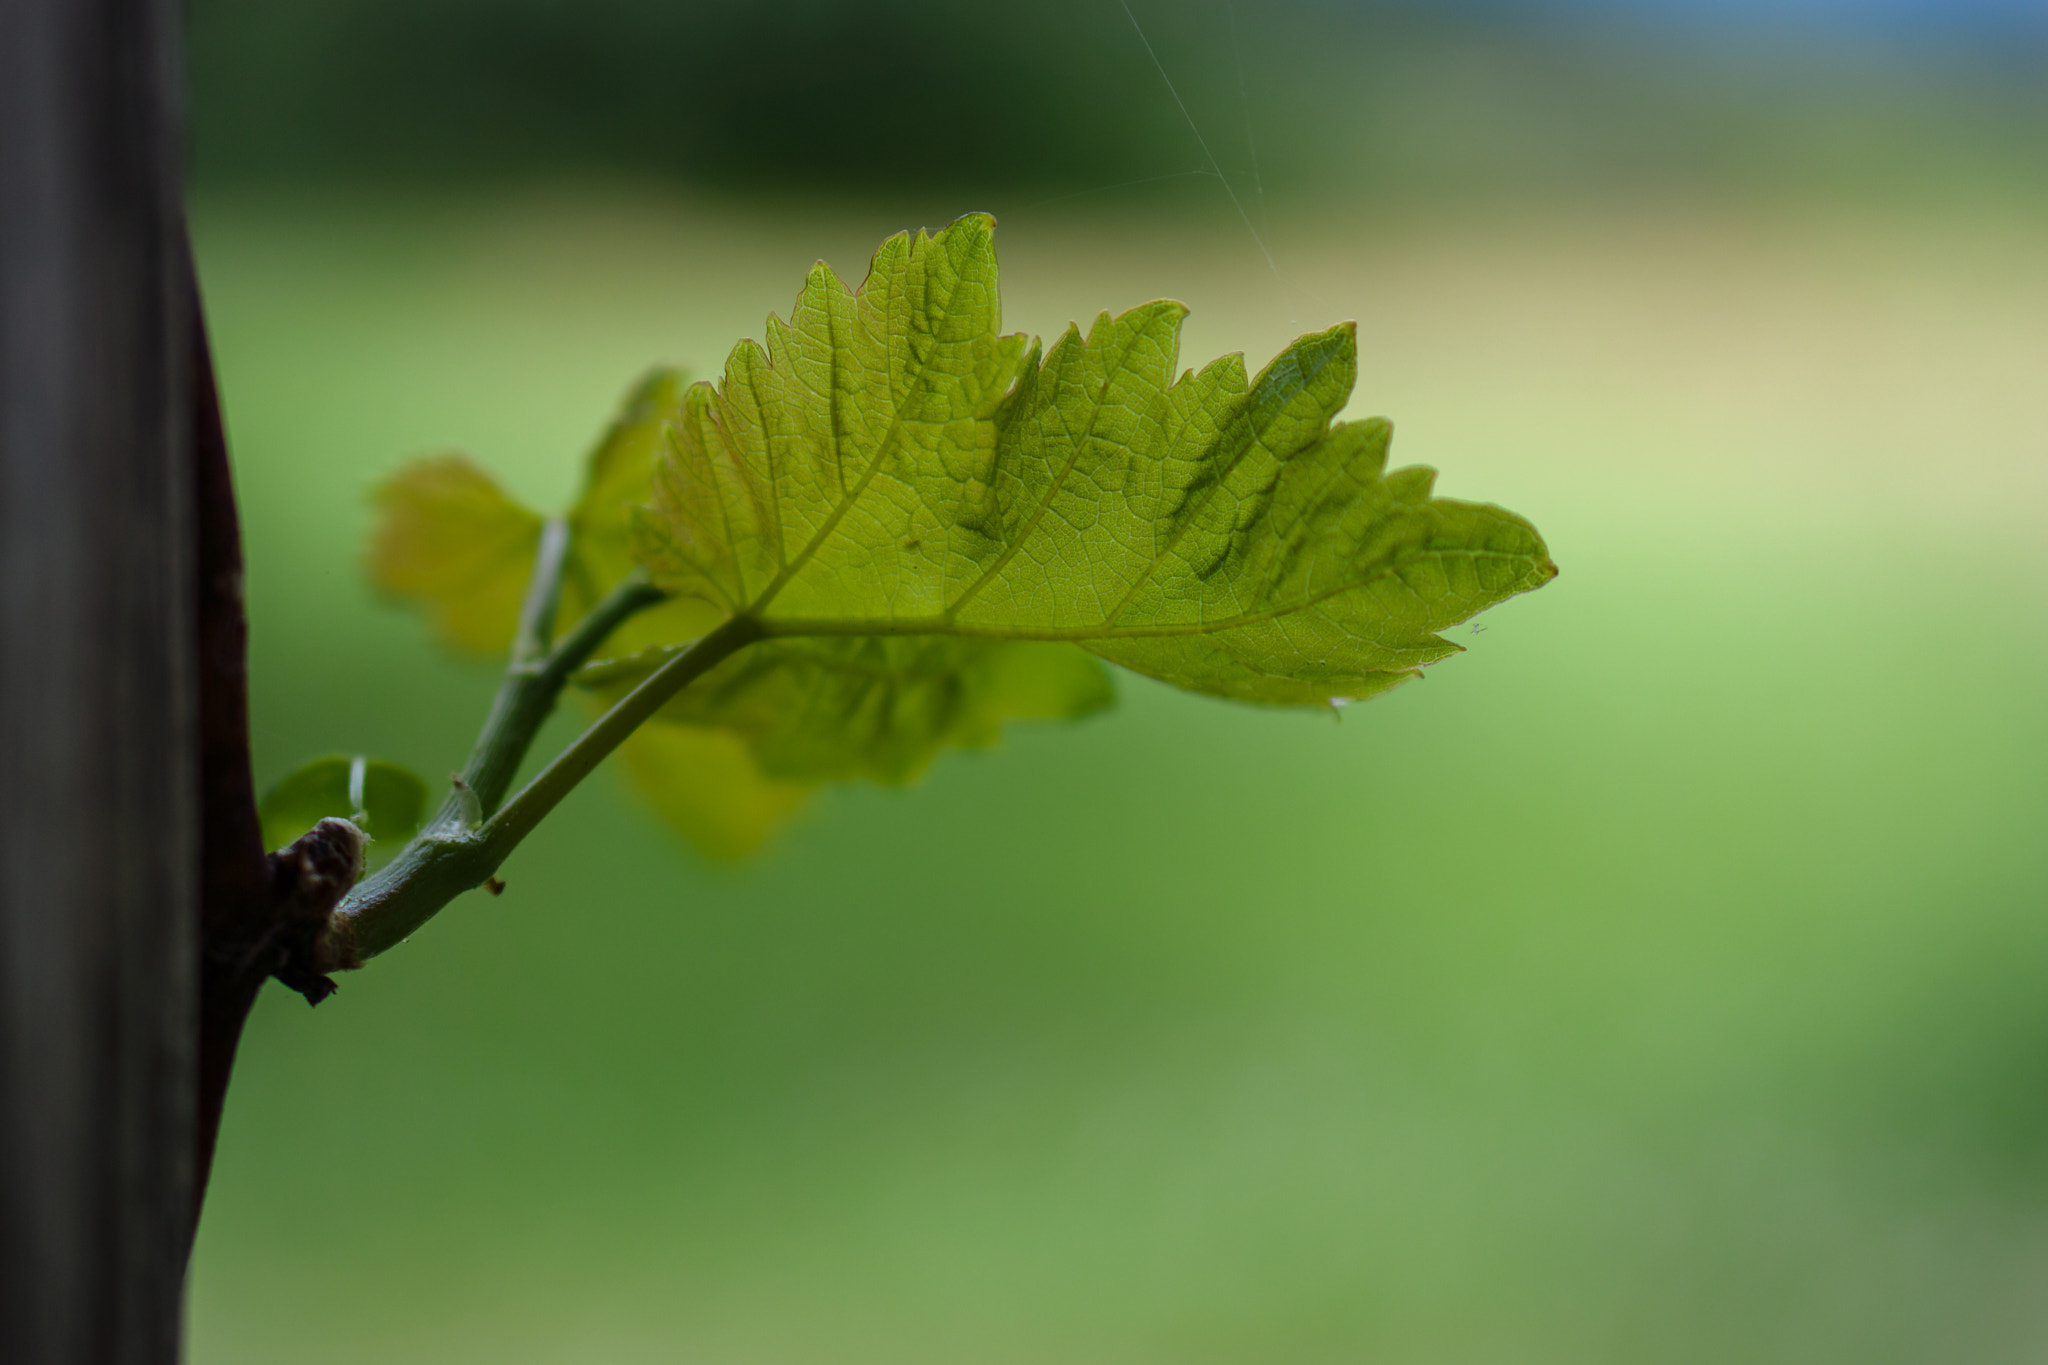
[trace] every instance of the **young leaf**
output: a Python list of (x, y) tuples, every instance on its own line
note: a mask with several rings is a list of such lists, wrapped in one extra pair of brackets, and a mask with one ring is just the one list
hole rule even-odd
[[(655, 456), (666, 445), (666, 430), (689, 383), (680, 370), (658, 368), (645, 375), (626, 398), (621, 410), (587, 458), (584, 488), (567, 518), (572, 532), (558, 625), (566, 630), (635, 567), (630, 532), (634, 509), (650, 499)], [(685, 598), (672, 600), (631, 617), (608, 641), (607, 651), (621, 653), (697, 638), (717, 624), (719, 617), (702, 603)]]
[[(495, 653), (508, 649), (537, 553), (543, 518), (509, 498), (490, 476), (465, 457), (451, 454), (412, 461), (376, 488), (372, 496), (380, 515), (369, 558), (371, 578), (380, 591), (425, 607), (444, 643), (468, 652)], [(568, 628), (634, 567), (629, 544), (630, 509), (650, 497), (654, 453), (688, 383), (679, 371), (656, 368), (638, 382), (587, 459), (584, 487), (568, 518), (572, 533), (556, 624)], [(716, 624), (716, 613), (681, 598), (633, 618), (610, 642), (613, 653), (694, 638)]]
[[(721, 728), (743, 738), (766, 779), (807, 783), (858, 778), (897, 784), (917, 778), (944, 747), (985, 748), (997, 742), (1003, 722), (1024, 719), (1075, 719), (1108, 707), (1115, 696), (1101, 664), (1069, 645), (928, 637), (793, 638), (762, 642), (728, 659), (669, 702), (650, 729), (684, 726)], [(671, 653), (659, 651), (594, 667), (585, 678), (612, 695), (622, 695)]]
[(642, 726), (626, 740), (619, 751), (632, 782), (657, 813), (698, 851), (716, 860), (733, 861), (753, 854), (810, 798), (816, 783), (778, 780), (764, 775), (745, 739), (730, 731), (660, 723)]
[(445, 644), (470, 652), (499, 652), (509, 646), (540, 537), (542, 518), (511, 500), (486, 473), (462, 455), (450, 454), (413, 461), (372, 491), (379, 518), (368, 560), (371, 580), (385, 594), (421, 604)]
[(428, 793), (420, 778), (399, 765), (355, 755), (331, 755), (306, 762), (273, 785), (258, 805), (265, 846), (274, 850), (287, 846), (327, 816), (351, 819), (376, 841), (371, 849), (393, 853), (416, 832), (424, 817)]
[(1430, 498), (1432, 470), (1384, 470), (1391, 427), (1382, 420), (1335, 424), (1356, 379), (1355, 337), (1349, 324), (1299, 339), (1250, 384), (1236, 355), (1175, 379), (1182, 305), (1163, 300), (1067, 333), (1044, 356), (1024, 335), (1000, 335), (992, 219), (974, 214), (935, 234), (890, 238), (857, 293), (821, 264), (813, 270), (787, 324), (771, 317), (766, 348), (745, 341), (732, 353), (721, 384), (692, 386), (656, 473), (653, 506), (635, 525), (638, 554), (658, 584), (758, 623), (771, 638), (924, 636), (1064, 642), (1186, 688), (1245, 700), (1285, 704), (1339, 703), (1384, 692), (1460, 648), (1435, 633), (1556, 574), (1540, 538), (1526, 521), (1497, 507)]

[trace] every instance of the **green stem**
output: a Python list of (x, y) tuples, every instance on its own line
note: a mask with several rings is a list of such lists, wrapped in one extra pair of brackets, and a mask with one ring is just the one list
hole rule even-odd
[(558, 520), (548, 522), (522, 613), (512, 658), (476, 744), (462, 772), (462, 781), (427, 828), (474, 825), (492, 814), (502, 802), (541, 725), (552, 712), (568, 679), (625, 619), (666, 596), (637, 573), (623, 580), (550, 650), (548, 642), (559, 597), (568, 541), (567, 527)]
[(680, 690), (737, 651), (763, 637), (761, 629), (751, 618), (740, 617), (728, 620), (668, 662), (604, 714), (478, 831), (484, 844), (498, 850), (501, 861), (559, 802), (640, 725), (647, 721)]
[(507, 669), (475, 746), (462, 771), (460, 784), (449, 795), (433, 824), (460, 820), (474, 801), (486, 815), (501, 801), (533, 736), (557, 700), (540, 677), (557, 613), (570, 533), (564, 518), (548, 519), (542, 530), (535, 565), (523, 603)]
[[(749, 618), (733, 618), (674, 657), (611, 708), (499, 810), (474, 829), (461, 822), (459, 807), (451, 820), (448, 808), (389, 865), (356, 889), (335, 912), (331, 969), (359, 964), (403, 940), (457, 896), (484, 884), (532, 829), (618, 745), (684, 687), (733, 653), (763, 636), (759, 625)], [(610, 630), (594, 633), (573, 657), (569, 649), (582, 626), (552, 652), (537, 676), (552, 676), (554, 694)], [(489, 748), (489, 726), (478, 750)]]
[(570, 545), (570, 529), (565, 518), (558, 516), (544, 521), (536, 553), (536, 560), (522, 605), (510, 656), (510, 670), (515, 672), (542, 659), (549, 649)]
[(404, 937), (460, 891), (481, 883), (495, 868), (495, 863), (464, 885), (445, 889), (446, 873), (460, 869), (463, 859), (448, 860), (447, 850), (477, 844), (480, 826), (497, 810), (539, 730), (553, 710), (569, 678), (627, 618), (666, 596), (636, 572), (623, 580), (550, 648), (570, 546), (567, 522), (557, 517), (544, 525), (506, 671), (472, 752), (438, 813), (392, 862), (354, 889), (335, 912), (324, 971), (349, 966)]

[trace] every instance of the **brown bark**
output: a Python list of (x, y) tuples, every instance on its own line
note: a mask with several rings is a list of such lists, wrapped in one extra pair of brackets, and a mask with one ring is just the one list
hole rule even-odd
[(331, 981), (310, 968), (333, 907), (360, 875), (362, 850), (352, 827), (325, 821), (285, 851), (266, 855), (253, 783), (248, 727), (247, 628), (239, 521), (224, 428), (202, 308), (194, 284), (189, 295), (192, 326), (189, 357), (192, 468), (197, 538), (194, 611), (199, 733), (200, 937), (199, 1041), (191, 1221), (196, 1234), (241, 1033), (266, 980), (274, 975), (315, 1004), (335, 989)]
[(192, 1215), (195, 1228), (209, 1178), (228, 1082), (242, 1029), (266, 976), (228, 945), (246, 941), (271, 901), (270, 873), (262, 843), (250, 761), (247, 698), (247, 633), (239, 523), (213, 366), (195, 286), (191, 297), (192, 337), (189, 365), (198, 546), (196, 560), (196, 660), (199, 683), (201, 976), (198, 1099), (195, 1128)]

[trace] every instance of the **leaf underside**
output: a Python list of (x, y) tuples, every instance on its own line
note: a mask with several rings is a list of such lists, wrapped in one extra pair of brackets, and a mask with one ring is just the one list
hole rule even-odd
[[(1356, 378), (1355, 338), (1349, 324), (1299, 339), (1252, 381), (1237, 355), (1176, 375), (1183, 306), (1162, 300), (1066, 333), (1044, 352), (1032, 338), (1001, 334), (991, 219), (974, 214), (941, 231), (886, 241), (858, 292), (820, 263), (786, 322), (770, 317), (765, 345), (741, 342), (716, 386), (657, 370), (640, 383), (591, 455), (576, 508), (559, 625), (568, 626), (637, 563), (673, 597), (625, 623), (581, 680), (609, 702), (723, 618), (749, 616), (769, 634), (682, 692), (624, 747), (625, 768), (666, 819), (702, 850), (723, 857), (749, 853), (824, 780), (909, 780), (945, 748), (990, 745), (1006, 720), (1085, 716), (1113, 699), (1103, 659), (1199, 692), (1272, 705), (1328, 705), (1378, 695), (1460, 649), (1437, 633), (1557, 572), (1529, 523), (1495, 506), (1431, 498), (1432, 470), (1387, 470), (1388, 423), (1336, 421)], [(415, 462), (381, 487), (372, 577), (388, 593), (420, 602), (451, 645), (501, 651), (510, 640), (542, 524), (461, 456)]]
[(821, 264), (813, 270), (788, 322), (770, 318), (766, 346), (742, 342), (718, 383), (692, 386), (655, 473), (653, 507), (634, 523), (638, 555), (659, 584), (785, 636), (925, 636), (1065, 642), (1182, 687), (1258, 703), (1324, 704), (1377, 695), (1459, 649), (1436, 632), (1555, 575), (1541, 540), (1525, 520), (1494, 506), (1430, 498), (1432, 470), (1385, 470), (1390, 428), (1383, 420), (1335, 423), (1356, 378), (1355, 336), (1349, 324), (1299, 339), (1250, 384), (1237, 355), (1175, 378), (1183, 306), (1162, 300), (1066, 333), (1046, 353), (1022, 334), (1001, 335), (991, 219), (974, 214), (935, 234), (891, 238), (857, 293)]

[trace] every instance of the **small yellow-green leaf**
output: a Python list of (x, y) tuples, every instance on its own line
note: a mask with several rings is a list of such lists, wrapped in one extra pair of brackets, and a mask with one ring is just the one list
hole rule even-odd
[[(638, 564), (632, 553), (631, 526), (635, 509), (650, 500), (656, 455), (666, 446), (668, 423), (674, 419), (689, 381), (681, 371), (659, 367), (645, 375), (628, 394), (614, 420), (587, 457), (584, 488), (568, 516), (571, 532), (570, 551), (565, 570), (559, 625), (570, 626)], [(608, 642), (607, 653), (620, 654), (696, 638), (716, 625), (720, 617), (700, 601), (677, 599), (631, 617)]]
[(778, 780), (763, 774), (744, 738), (730, 731), (656, 723), (644, 726), (626, 740), (620, 751), (632, 783), (666, 823), (702, 853), (723, 861), (737, 860), (756, 852), (810, 796), (816, 784)]
[[(446, 455), (410, 462), (375, 490), (373, 497), (379, 515), (370, 556), (371, 579), (386, 594), (415, 602), (427, 612), (443, 642), (468, 652), (495, 653), (508, 649), (537, 553), (543, 517), (513, 500), (484, 472), (464, 456)], [(653, 462), (688, 381), (678, 370), (656, 368), (630, 390), (618, 414), (588, 456), (583, 490), (567, 518), (572, 532), (557, 616), (558, 629), (570, 627), (634, 567), (628, 533), (633, 509), (651, 495)], [(718, 623), (718, 614), (699, 601), (678, 599), (630, 619), (607, 646), (610, 653), (623, 653), (694, 638)]]
[(411, 462), (373, 490), (373, 500), (379, 515), (369, 558), (371, 580), (383, 593), (420, 604), (445, 643), (475, 652), (501, 651), (509, 647), (538, 544), (543, 519), (510, 499), (489, 476), (462, 455), (444, 455)]
[(274, 850), (290, 844), (324, 817), (352, 819), (372, 839), (371, 852), (393, 853), (416, 832), (425, 816), (428, 790), (420, 778), (399, 765), (355, 755), (330, 755), (306, 762), (271, 787), (258, 805), (265, 846)]
[(1050, 349), (1001, 330), (991, 218), (974, 214), (937, 233), (886, 241), (858, 292), (821, 265), (812, 272), (787, 323), (770, 318), (765, 346), (745, 341), (730, 356), (721, 384), (692, 387), (656, 471), (652, 510), (635, 524), (638, 553), (658, 584), (759, 624), (771, 637), (906, 637), (1062, 641), (1191, 690), (1271, 704), (1341, 704), (1388, 690), (1459, 649), (1437, 632), (1556, 574), (1533, 526), (1501, 508), (1431, 498), (1432, 470), (1384, 468), (1391, 429), (1385, 421), (1338, 422), (1356, 377), (1356, 339), (1349, 323), (1300, 338), (1250, 383), (1236, 355), (1177, 377), (1182, 305), (1161, 300), (1065, 333)]

